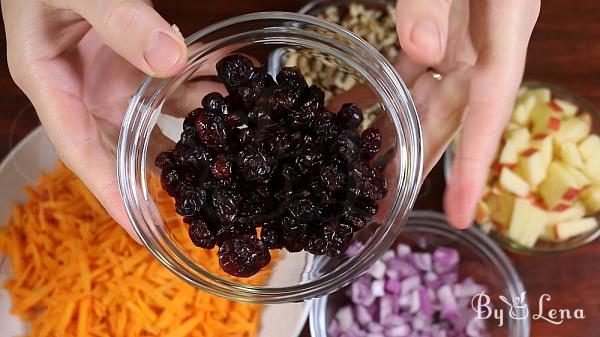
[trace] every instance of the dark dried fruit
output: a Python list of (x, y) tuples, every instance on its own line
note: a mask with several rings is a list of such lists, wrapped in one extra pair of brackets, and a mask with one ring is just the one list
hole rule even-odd
[(297, 67), (283, 67), (279, 73), (276, 77), (277, 82), (280, 86), (288, 88), (295, 92), (299, 93), (303, 91), (307, 88), (307, 84), (305, 78)]
[(360, 151), (360, 139), (357, 134), (354, 130), (346, 130), (338, 136), (332, 143), (332, 151), (336, 156), (338, 158), (348, 163), (353, 163), (358, 160), (359, 155)]
[(183, 124), (183, 130), (192, 129), (194, 134), (196, 132), (195, 128), (195, 124), (196, 120), (199, 115), (204, 113), (204, 111), (201, 107), (190, 112), (185, 118)]
[(199, 139), (195, 128), (186, 128), (182, 133), (179, 140), (176, 145), (176, 149), (179, 150), (183, 150), (192, 149), (199, 145), (200, 141), (200, 139)]
[(215, 209), (222, 223), (229, 223), (233, 222), (236, 218), (239, 209), (239, 205), (242, 200), (241, 196), (235, 191), (224, 188), (214, 189), (212, 195), (212, 205)]
[(268, 183), (270, 180), (276, 167), (277, 163), (275, 158), (264, 151), (254, 148), (247, 148), (241, 154), (240, 170), (245, 178), (250, 181), (261, 183)]
[(161, 169), (163, 170), (166, 169), (174, 167), (176, 164), (176, 160), (173, 151), (166, 151), (159, 153), (159, 154), (155, 160), (155, 165)]
[(344, 173), (338, 165), (334, 164), (329, 165), (321, 168), (320, 173), (320, 177), (323, 183), (325, 188), (330, 191), (337, 191), (341, 190), (345, 187), (346, 183), (346, 177)]
[(231, 109), (228, 103), (225, 99), (221, 94), (217, 92), (213, 92), (205, 96), (202, 100), (202, 105), (205, 110), (208, 114), (224, 115), (228, 115)]
[(262, 227), (261, 234), (261, 239), (268, 249), (280, 249), (284, 247), (282, 242), (280, 229), (275, 226), (270, 225), (266, 225)]
[(161, 186), (176, 200), (175, 208), (189, 226), (189, 237), (196, 246), (208, 249), (219, 245), (219, 262), (224, 271), (237, 277), (249, 277), (256, 273), (270, 261), (269, 249), (285, 248), (291, 252), (304, 250), (317, 255), (337, 256), (345, 252), (355, 232), (363, 229), (377, 212), (377, 203), (387, 192), (385, 180), (373, 169), (371, 160), (381, 148), (382, 140), (378, 129), (367, 129), (360, 136), (356, 130), (363, 118), (359, 106), (346, 103), (336, 115), (326, 110), (323, 91), (317, 86), (308, 87), (298, 68), (283, 68), (277, 76), (277, 82), (262, 68), (255, 68), (250, 60), (240, 55), (231, 55), (217, 63), (217, 73), (230, 95), (213, 92), (203, 98), (202, 107), (190, 112), (184, 122), (184, 130), (174, 150), (163, 152), (154, 161), (161, 170)]
[(281, 224), (282, 239), (284, 247), (291, 252), (298, 252), (304, 249), (307, 240), (308, 234), (308, 228), (307, 224), (301, 223), (289, 217), (284, 217)]
[(200, 215), (204, 204), (206, 200), (206, 193), (204, 190), (196, 189), (186, 189), (179, 194), (176, 198), (176, 202), (175, 206), (178, 214), (184, 217), (195, 217)]
[(231, 224), (226, 224), (218, 228), (216, 235), (216, 240), (218, 245), (222, 245), (225, 241), (236, 238), (241, 236), (245, 236), (256, 237), (256, 230), (252, 227), (245, 224), (239, 223), (229, 223)]
[(241, 277), (249, 277), (255, 274), (270, 262), (271, 257), (268, 249), (263, 243), (255, 237), (247, 236), (243, 236), (225, 241), (220, 247), (218, 253), (219, 263), (224, 271), (234, 276)]
[(324, 228), (324, 238), (326, 242), (326, 255), (331, 257), (338, 256), (344, 253), (348, 248), (352, 239), (352, 227), (344, 223), (340, 223), (333, 227), (329, 226)]
[(376, 202), (370, 199), (363, 198), (359, 198), (356, 202), (356, 208), (359, 213), (360, 214), (365, 217), (370, 217), (374, 216), (377, 212), (378, 210), (378, 206)]
[(225, 85), (229, 87), (237, 87), (245, 83), (251, 79), (255, 69), (251, 61), (247, 58), (239, 54), (235, 54), (226, 57), (219, 61), (216, 66), (218, 76)]
[(208, 227), (205, 221), (201, 219), (197, 219), (192, 221), (188, 230), (191, 241), (198, 247), (208, 249), (212, 249), (215, 245), (216, 242), (215, 237)]
[(176, 169), (170, 168), (168, 169), (163, 169), (161, 173), (161, 186), (170, 196), (174, 197), (177, 193), (180, 183), (182, 179), (182, 176)]
[(222, 154), (217, 157), (214, 161), (211, 167), (211, 172), (213, 176), (217, 179), (221, 180), (229, 178), (232, 174), (232, 170), (233, 166), (231, 162), (226, 155)]
[(343, 128), (348, 129), (355, 129), (359, 127), (362, 122), (363, 118), (362, 110), (356, 105), (351, 103), (347, 103), (342, 106), (340, 110), (336, 116), (338, 124)]
[(361, 136), (362, 144), (362, 150), (361, 152), (363, 156), (367, 158), (371, 158), (375, 156), (381, 148), (382, 142), (381, 134), (377, 128), (369, 128), (364, 130)]
[(227, 132), (225, 123), (220, 116), (214, 116), (202, 114), (196, 119), (196, 126), (198, 137), (202, 143), (210, 149), (219, 149), (225, 146), (227, 141)]

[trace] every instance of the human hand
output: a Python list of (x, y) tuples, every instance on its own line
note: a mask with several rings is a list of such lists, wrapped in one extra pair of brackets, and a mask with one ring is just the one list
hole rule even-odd
[(187, 60), (187, 49), (181, 35), (168, 24), (146, 1), (139, 0), (2, 0), (2, 10), (6, 31), (9, 68), (15, 81), (31, 100), (47, 133), (65, 164), (82, 179), (114, 219), (126, 229), (133, 238), (137, 238), (126, 214), (119, 191), (116, 176), (116, 163), (107, 139), (116, 139), (128, 102), (145, 73), (157, 77), (166, 77), (174, 75), (183, 69)]
[[(454, 135), (460, 128), (460, 139), (454, 160), (452, 171), (444, 197), (444, 208), (450, 223), (456, 228), (467, 228), (474, 218), (475, 208), (487, 179), (489, 169), (504, 129), (511, 115), (513, 105), (523, 74), (528, 43), (540, 9), (540, 0), (504, 0), (500, 1), (488, 0), (397, 0), (397, 30), (403, 51), (396, 63), (396, 67), (410, 88), (421, 119), (425, 146), (425, 169), (428, 173), (440, 157)], [(443, 76), (441, 81), (433, 78), (427, 67), (432, 67)]]

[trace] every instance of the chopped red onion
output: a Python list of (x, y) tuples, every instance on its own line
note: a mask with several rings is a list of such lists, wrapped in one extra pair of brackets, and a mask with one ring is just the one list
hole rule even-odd
[(427, 253), (414, 253), (413, 256), (413, 261), (415, 266), (419, 269), (423, 271), (430, 271), (432, 268), (432, 258), (431, 254)]
[(401, 324), (387, 329), (385, 331), (385, 335), (388, 337), (404, 337), (408, 336), (411, 332), (411, 330), (409, 326), (405, 324)]
[(438, 247), (433, 254), (434, 267), (435, 271), (439, 273), (443, 273), (451, 269), (453, 269), (458, 265), (459, 261), (459, 254), (457, 250), (445, 247)]
[[(433, 252), (413, 252), (408, 245), (398, 245), (395, 250), (388, 251), (368, 272), (353, 283), (347, 293), (353, 303), (338, 310), (328, 329), (329, 337), (480, 337), (489, 336), (483, 320), (475, 320), (475, 314), (470, 307), (470, 299), (475, 295), (487, 289), (469, 277), (459, 282), (458, 268), (460, 261), (458, 252), (452, 248), (440, 247)], [(346, 254), (359, 252), (361, 245), (353, 245)], [(419, 250), (425, 249), (424, 245)]]
[(355, 308), (355, 317), (359, 324), (363, 326), (367, 325), (367, 324), (373, 320), (372, 316), (367, 309), (367, 308), (361, 305), (357, 305)]
[(395, 279), (390, 278), (386, 280), (385, 285), (385, 290), (389, 293), (393, 294), (397, 294), (401, 291), (402, 287), (402, 284), (398, 281)]
[(384, 262), (378, 260), (370, 269), (368, 273), (376, 279), (382, 279), (384, 276), (386, 272), (386, 266)]
[(450, 320), (455, 319), (459, 314), (457, 305), (451, 286), (447, 284), (445, 284), (438, 289), (438, 296), (441, 306), (441, 317)]
[(339, 324), (339, 327), (342, 332), (348, 331), (351, 327), (354, 321), (354, 317), (352, 312), (352, 308), (349, 306), (345, 306), (338, 310), (337, 315), (336, 313), (336, 318)]
[(371, 292), (374, 297), (381, 297), (385, 295), (385, 284), (383, 280), (381, 280), (377, 279), (372, 282), (371, 288)]

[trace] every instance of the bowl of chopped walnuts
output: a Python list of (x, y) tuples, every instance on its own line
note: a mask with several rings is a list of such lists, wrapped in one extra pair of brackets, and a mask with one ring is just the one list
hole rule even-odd
[[(341, 27), (311, 16), (291, 13), (271, 12), (252, 14), (229, 19), (199, 31), (186, 39), (190, 52), (187, 68), (177, 76), (166, 79), (146, 78), (131, 102), (124, 120), (118, 146), (118, 179), (126, 209), (140, 239), (160, 262), (189, 283), (208, 292), (234, 300), (261, 303), (276, 303), (300, 301), (330, 293), (349, 283), (368, 269), (396, 238), (415, 200), (422, 178), (422, 144), (419, 120), (408, 90), (389, 62), (369, 44)], [(369, 92), (368, 98), (354, 96), (351, 90), (340, 91), (327, 98), (324, 86), (313, 82), (300, 67), (288, 66), (282, 62), (299, 53), (334, 66)], [(368, 126), (364, 124), (366, 109), (375, 104), (381, 112), (378, 122)], [(350, 257), (345, 253), (352, 242), (362, 242), (362, 248)]]

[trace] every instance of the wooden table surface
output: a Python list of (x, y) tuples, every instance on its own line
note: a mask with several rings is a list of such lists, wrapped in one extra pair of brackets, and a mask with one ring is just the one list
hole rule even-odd
[[(596, 0), (544, 0), (541, 15), (531, 41), (525, 79), (542, 81), (562, 85), (585, 97), (600, 108), (600, 3)], [(532, 313), (538, 312), (538, 300), (543, 293), (551, 294), (551, 301), (543, 306), (545, 311), (552, 308), (584, 309), (585, 319), (567, 321), (557, 326), (542, 320), (533, 320), (532, 337), (600, 337), (600, 244), (596, 242), (573, 252), (550, 256), (521, 256), (509, 254), (522, 277), (530, 300)], [(305, 2), (301, 0), (276, 1), (272, 0), (241, 1), (237, 0), (220, 0), (215, 4), (202, 1), (156, 0), (155, 5), (168, 21), (177, 24), (185, 36), (207, 25), (238, 14), (270, 10), (297, 11)], [(0, 158), (4, 157), (12, 147), (39, 123), (28, 100), (12, 81), (7, 67), (5, 52), (1, 54), (0, 77)], [(438, 165), (425, 184), (417, 205), (418, 209), (441, 209), (441, 196), (444, 186), (442, 171)]]

